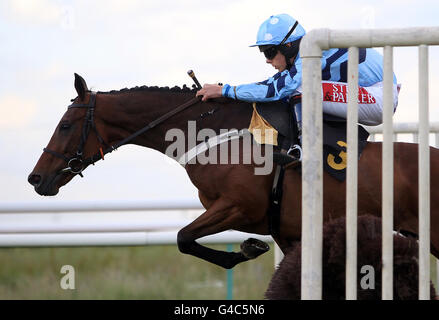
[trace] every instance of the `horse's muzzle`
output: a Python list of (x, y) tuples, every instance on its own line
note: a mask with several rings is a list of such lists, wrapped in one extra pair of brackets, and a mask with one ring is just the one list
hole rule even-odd
[(53, 179), (46, 179), (46, 183), (43, 178), (40, 174), (36, 173), (31, 173), (28, 177), (28, 181), (33, 187), (34, 185), (35, 190), (39, 195), (46, 196), (52, 196), (56, 195), (59, 191), (59, 188), (54, 186), (54, 183), (56, 179), (56, 175)]
[(41, 175), (33, 173), (31, 173), (28, 177), (28, 181), (30, 184), (36, 188), (40, 186), (42, 180)]

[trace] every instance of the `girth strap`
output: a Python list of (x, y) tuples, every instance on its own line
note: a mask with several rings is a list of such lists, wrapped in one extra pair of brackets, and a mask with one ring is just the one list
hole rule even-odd
[(283, 191), (282, 189), (284, 174), (284, 169), (282, 165), (277, 165), (276, 168), (274, 180), (273, 179), (272, 191), (270, 195), (269, 206), (267, 213), (268, 217), (269, 229), (270, 234), (275, 238), (280, 236), (280, 223), (281, 203)]

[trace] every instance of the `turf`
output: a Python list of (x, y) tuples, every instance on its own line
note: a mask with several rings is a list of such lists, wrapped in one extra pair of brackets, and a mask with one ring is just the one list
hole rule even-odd
[[(161, 299), (204, 299), (226, 299), (227, 291), (227, 274), (226, 270), (194, 257), (182, 254), (178, 250), (176, 246), (151, 246), (147, 247), (123, 247), (67, 248), (0, 249), (0, 299)], [(240, 264), (233, 269), (233, 299), (262, 299), (274, 270), (273, 249), (257, 259)], [(70, 265), (74, 267), (75, 275), (75, 290), (62, 290), (60, 283), (65, 274), (60, 273), (62, 265)], [(226, 250), (226, 245), (213, 245), (215, 249)], [(238, 251), (238, 245), (234, 245), (234, 250)]]
[[(176, 246), (146, 246), (144, 247), (105, 247), (83, 248), (31, 248), (0, 249), (0, 300), (15, 299), (139, 299), (159, 300), (174, 299), (206, 300), (227, 299), (227, 274), (226, 270), (194, 257), (181, 254)], [(236, 266), (233, 270), (233, 299), (253, 300), (262, 299), (274, 272), (273, 247), (269, 252), (255, 259)], [(60, 283), (63, 276), (60, 271), (63, 265), (72, 265), (75, 271), (75, 290), (62, 290)], [(431, 258), (432, 281), (436, 284), (436, 260)], [(226, 250), (226, 245), (211, 245), (215, 249)], [(233, 251), (238, 251), (239, 247), (236, 243)]]

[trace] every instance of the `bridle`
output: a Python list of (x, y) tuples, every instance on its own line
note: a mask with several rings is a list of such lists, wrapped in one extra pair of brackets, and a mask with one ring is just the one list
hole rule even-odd
[[(68, 173), (77, 174), (83, 177), (82, 172), (88, 165), (93, 164), (101, 159), (104, 160), (104, 155), (116, 150), (121, 146), (126, 144), (138, 136), (144, 133), (150, 129), (163, 122), (172, 116), (178, 113), (200, 101), (201, 97), (196, 97), (190, 100), (151, 122), (146, 126), (119, 142), (113, 145), (106, 143), (97, 130), (94, 119), (94, 113), (96, 102), (96, 97), (97, 93), (92, 91), (90, 95), (89, 101), (87, 104), (79, 103), (73, 103), (67, 107), (68, 109), (75, 108), (87, 108), (86, 114), (82, 129), (81, 138), (75, 155), (68, 157), (58, 152), (45, 148), (42, 150), (54, 156), (62, 159), (67, 163), (67, 167), (60, 170), (59, 173)], [(83, 155), (84, 146), (92, 129), (94, 131), (100, 144), (105, 146), (105, 151), (101, 146), (96, 154), (84, 160)]]

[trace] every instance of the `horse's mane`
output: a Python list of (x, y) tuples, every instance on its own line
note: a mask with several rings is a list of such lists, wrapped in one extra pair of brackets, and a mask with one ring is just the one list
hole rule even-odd
[(197, 90), (196, 86), (194, 84), (192, 88), (190, 88), (185, 85), (184, 84), (182, 88), (175, 86), (171, 88), (167, 87), (149, 86), (138, 86), (131, 88), (125, 88), (118, 90), (113, 90), (104, 92), (100, 91), (98, 91), (98, 93), (107, 94), (116, 94), (133, 92), (142, 91), (155, 91), (168, 92), (183, 93), (196, 92)]

